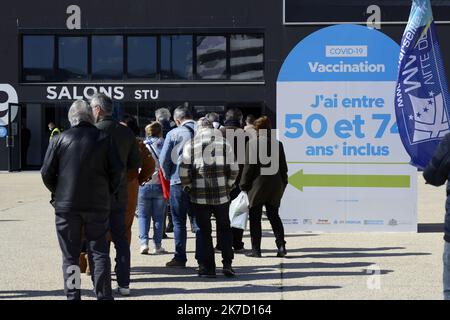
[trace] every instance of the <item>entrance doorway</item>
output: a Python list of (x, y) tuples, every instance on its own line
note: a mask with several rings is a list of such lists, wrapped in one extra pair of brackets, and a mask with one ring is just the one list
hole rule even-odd
[[(29, 134), (22, 135), (22, 147), (28, 146), (25, 150), (21, 150), (24, 157), (22, 161), (22, 169), (38, 170), (42, 165), (49, 142), (50, 132), (47, 125), (52, 121), (62, 131), (70, 129), (70, 124), (67, 116), (71, 103), (69, 102), (47, 104), (45, 103), (27, 103), (24, 107), (22, 113), (22, 122)], [(210, 112), (214, 112), (218, 113), (223, 121), (226, 111), (232, 108), (237, 108), (241, 110), (245, 118), (249, 114), (253, 114), (256, 118), (265, 113), (265, 106), (263, 102), (242, 103), (236, 102), (179, 102), (169, 101), (167, 102), (115, 102), (114, 107), (114, 118), (121, 119), (124, 114), (129, 114), (137, 118), (141, 136), (145, 135), (145, 127), (150, 123), (155, 120), (155, 111), (160, 108), (164, 107), (169, 109), (172, 115), (174, 110), (179, 106), (184, 105), (189, 106), (196, 120)]]

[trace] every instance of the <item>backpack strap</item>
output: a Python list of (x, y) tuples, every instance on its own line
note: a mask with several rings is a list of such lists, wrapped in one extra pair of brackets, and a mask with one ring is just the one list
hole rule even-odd
[(190, 131), (191, 137), (192, 138), (193, 138), (195, 134), (194, 129), (189, 126), (186, 124), (185, 124), (182, 126), (186, 128)]

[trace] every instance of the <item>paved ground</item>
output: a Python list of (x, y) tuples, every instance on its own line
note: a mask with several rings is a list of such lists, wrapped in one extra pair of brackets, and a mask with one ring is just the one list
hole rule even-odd
[[(385, 233), (365, 234), (299, 234), (287, 235), (289, 258), (281, 259), (276, 257), (275, 246), (268, 223), (264, 224), (265, 230), (263, 259), (253, 259), (240, 255), (236, 257), (234, 264), (239, 276), (232, 281), (221, 276), (212, 280), (199, 279), (196, 275), (193, 250), (194, 242), (193, 235), (189, 234), (188, 251), (188, 268), (184, 270), (171, 270), (163, 267), (172, 255), (156, 256), (138, 254), (137, 240), (132, 243), (132, 299), (366, 299), (441, 299), (441, 277), (442, 270), (441, 259), (443, 246), (442, 233), (437, 232), (443, 219), (444, 190), (426, 186), (419, 177), (419, 211), (420, 233), (396, 234)], [(48, 203), (48, 194), (41, 183), (37, 171), (11, 174), (0, 172), (0, 299), (63, 299), (59, 249), (57, 243), (51, 207)], [(83, 275), (82, 282), (85, 297), (93, 298), (88, 277)], [(163, 245), (173, 253), (173, 240), (169, 238)], [(250, 245), (247, 232), (245, 238), (246, 246)], [(220, 265), (220, 258), (217, 254), (217, 264)]]

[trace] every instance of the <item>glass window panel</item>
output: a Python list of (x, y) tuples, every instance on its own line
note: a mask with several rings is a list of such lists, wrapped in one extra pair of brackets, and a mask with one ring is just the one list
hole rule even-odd
[(92, 74), (94, 79), (123, 79), (123, 36), (92, 36)]
[(242, 35), (232, 35), (230, 39), (230, 47), (231, 55), (230, 59), (231, 73), (231, 79), (236, 80), (264, 80), (264, 40), (262, 35)]
[(55, 56), (54, 51), (54, 36), (23, 36), (23, 76), (25, 81), (43, 81), (54, 80), (55, 76), (54, 67)]
[(61, 80), (67, 80), (86, 79), (88, 75), (88, 43), (86, 37), (60, 37), (58, 42), (59, 67), (58, 69)]
[(221, 117), (223, 119), (225, 112), (225, 106), (222, 104), (218, 105), (206, 104), (202, 104), (200, 105), (195, 105), (193, 109), (194, 117), (196, 119), (198, 119), (207, 115), (208, 113), (213, 112), (218, 113)]
[(149, 78), (153, 79), (156, 77), (157, 69), (156, 67), (157, 63), (157, 44), (156, 37), (147, 37), (142, 36), (138, 37), (128, 37), (128, 78)]
[(226, 60), (226, 38), (222, 36), (197, 36), (197, 76), (201, 79), (227, 79)]
[(193, 36), (161, 36), (161, 75), (162, 79), (176, 79), (187, 80), (192, 79), (192, 54)]

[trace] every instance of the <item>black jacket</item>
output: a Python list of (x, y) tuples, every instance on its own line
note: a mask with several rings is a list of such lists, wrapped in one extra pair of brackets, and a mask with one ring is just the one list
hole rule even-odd
[(52, 194), (52, 201), (56, 212), (71, 212), (75, 211), (92, 213), (99, 212), (108, 212), (110, 208), (111, 195), (117, 193), (123, 174), (123, 167), (116, 148), (112, 139), (109, 135), (99, 130), (93, 125), (83, 121), (78, 125), (54, 137), (48, 147), (41, 173), (43, 181)]
[[(239, 173), (235, 181), (235, 188), (231, 191), (230, 196), (231, 200), (233, 200), (238, 196), (241, 191), (239, 185), (245, 161), (245, 148), (249, 138), (245, 135), (245, 131), (240, 127), (238, 122), (227, 121), (220, 129), (224, 138), (227, 138), (227, 130), (233, 130), (235, 136), (232, 141), (228, 141), (232, 147), (235, 155), (235, 159), (238, 163), (239, 167)], [(238, 159), (243, 156), (244, 156), (244, 159)], [(243, 152), (239, 149), (243, 147)]]
[(110, 116), (105, 116), (96, 125), (97, 128), (105, 132), (111, 136), (116, 146), (117, 146), (121, 162), (124, 164), (123, 173), (123, 177), (119, 188), (117, 201), (114, 201), (114, 206), (126, 206), (128, 198), (127, 181), (127, 172), (130, 170), (138, 170), (142, 165), (142, 161), (138, 142), (132, 131), (127, 127), (121, 124)]
[[(274, 207), (279, 207), (282, 198), (288, 182), (288, 169), (283, 144), (279, 141), (274, 141), (275, 150), (272, 150), (270, 139), (258, 137), (257, 140), (257, 144), (254, 144), (254, 140), (250, 140), (246, 149), (247, 159), (243, 169), (240, 184), (240, 189), (248, 192), (248, 195), (250, 208), (263, 205), (270, 205)], [(252, 164), (250, 152), (257, 156), (256, 145), (259, 149), (262, 143), (267, 144), (268, 156), (272, 155), (274, 151), (278, 151), (278, 158), (274, 157), (273, 159), (278, 159), (278, 169), (275, 174), (269, 175), (262, 175), (261, 169), (271, 167), (271, 163), (266, 165), (261, 163), (259, 160), (255, 163)]]
[(444, 237), (445, 241), (450, 242), (450, 186), (448, 182), (450, 173), (450, 134), (447, 134), (440, 143), (435, 151), (431, 161), (424, 170), (423, 175), (427, 183), (436, 186), (440, 186), (447, 182), (446, 216), (445, 217), (445, 235)]

